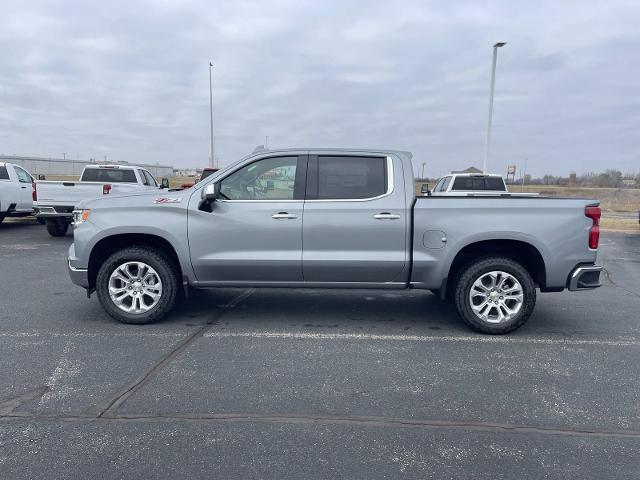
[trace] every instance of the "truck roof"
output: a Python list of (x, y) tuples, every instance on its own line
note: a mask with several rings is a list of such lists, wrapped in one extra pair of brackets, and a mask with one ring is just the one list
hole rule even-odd
[(384, 154), (395, 154), (399, 156), (411, 159), (413, 156), (412, 152), (390, 149), (370, 149), (348, 148), (330, 148), (324, 147), (320, 148), (306, 147), (300, 147), (298, 148), (289, 148), (273, 150), (265, 149), (266, 148), (257, 149), (245, 157), (244, 159), (259, 155), (269, 154), (288, 153), (298, 152), (303, 153), (308, 151), (328, 153), (356, 153), (363, 154), (361, 153)]
[(130, 169), (143, 168), (133, 165), (124, 165), (94, 164), (90, 164), (83, 167), (86, 169)]
[(466, 177), (501, 177), (503, 176), (499, 174), (481, 173), (450, 173), (452, 174), (444, 175), (445, 176)]

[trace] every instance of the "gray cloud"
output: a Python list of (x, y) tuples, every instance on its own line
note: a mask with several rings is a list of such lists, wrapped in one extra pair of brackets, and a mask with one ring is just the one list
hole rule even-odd
[(224, 165), (251, 151), (267, 134), (273, 147), (306, 146), (390, 147), (414, 151), (416, 166), (425, 161), (430, 176), (482, 162), (486, 124), (491, 48), (497, 39), (509, 42), (499, 53), (491, 170), (503, 172), (507, 164), (527, 161), (533, 174), (618, 168), (624, 171), (640, 171), (640, 92), (638, 59), (640, 55), (640, 6), (635, 2), (426, 2), (422, 1), (222, 2), (39, 2), (5, 1), (0, 46), (0, 152), (58, 156), (62, 154), (190, 166), (206, 164), (208, 153), (208, 60), (215, 63), (215, 109), (217, 154)]

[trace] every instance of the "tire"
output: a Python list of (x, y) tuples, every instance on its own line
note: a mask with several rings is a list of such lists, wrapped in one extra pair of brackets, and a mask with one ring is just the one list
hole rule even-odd
[(37, 222), (41, 225), (45, 225), (46, 224), (46, 220), (44, 218), (36, 217), (35, 217)]
[[(527, 270), (520, 264), (510, 259), (502, 257), (487, 257), (467, 264), (460, 272), (455, 285), (454, 298), (455, 305), (460, 316), (465, 323), (474, 330), (482, 333), (493, 334), (504, 334), (515, 330), (520, 327), (528, 320), (532, 313), (536, 302), (536, 290), (533, 280)], [(474, 295), (470, 296), (473, 288)]]
[(0, 215), (0, 223), (2, 223), (5, 218), (5, 215)]
[(46, 227), (49, 234), (54, 237), (58, 237), (65, 236), (67, 232), (69, 227), (69, 223), (63, 221), (58, 219), (46, 219)]
[[(146, 324), (158, 321), (164, 317), (174, 306), (180, 286), (179, 275), (175, 266), (164, 253), (156, 249), (142, 246), (133, 246), (113, 253), (100, 267), (96, 281), (96, 291), (101, 305), (110, 316), (123, 323), (132, 324)], [(145, 285), (136, 284), (135, 281), (124, 282), (119, 278), (135, 279), (137, 274), (143, 277), (150, 275), (153, 282), (157, 279), (160, 283)], [(110, 281), (113, 288), (122, 289), (122, 301), (120, 307), (110, 295)], [(147, 269), (137, 270), (136, 263), (146, 265)], [(150, 295), (156, 293), (159, 297), (156, 302)], [(119, 275), (115, 273), (120, 266)], [(151, 290), (143, 291), (144, 287)], [(129, 312), (124, 310), (131, 307)], [(112, 274), (117, 276), (112, 279)], [(136, 288), (140, 289), (136, 294)], [(126, 276), (134, 273), (131, 277)]]

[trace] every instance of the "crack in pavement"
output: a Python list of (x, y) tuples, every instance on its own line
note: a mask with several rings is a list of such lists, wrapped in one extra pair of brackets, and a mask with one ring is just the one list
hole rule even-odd
[(176, 344), (172, 349), (157, 360), (149, 367), (142, 372), (137, 378), (114, 396), (103, 408), (95, 407), (90, 408), (87, 413), (97, 412), (97, 418), (105, 417), (106, 418), (113, 417), (122, 404), (142, 386), (190, 345), (220, 321), (224, 314), (253, 293), (255, 289), (249, 289), (244, 291), (226, 304), (211, 318), (207, 322), (185, 338)]
[(346, 425), (368, 427), (395, 428), (415, 428), (474, 431), (504, 434), (508, 433), (553, 435), (558, 436), (613, 438), (640, 439), (640, 430), (600, 430), (588, 428), (567, 428), (559, 427), (495, 423), (491, 422), (405, 419), (382, 417), (298, 414), (215, 413), (167, 414), (116, 414), (109, 416), (28, 414), (30, 413), (9, 413), (0, 416), (0, 424), (7, 421), (30, 420), (70, 422), (172, 422), (176, 421), (187, 422), (228, 422), (251, 423), (304, 424), (337, 425)]
[(47, 384), (43, 386), (37, 387), (6, 401), (0, 402), (0, 418), (4, 416), (9, 415), (17, 408), (24, 403), (41, 397), (51, 390)]
[(603, 270), (605, 274), (606, 279), (610, 282), (613, 287), (618, 288), (639, 298), (640, 298), (640, 293), (635, 292), (624, 287), (615, 282), (610, 271), (605, 267), (603, 265)]

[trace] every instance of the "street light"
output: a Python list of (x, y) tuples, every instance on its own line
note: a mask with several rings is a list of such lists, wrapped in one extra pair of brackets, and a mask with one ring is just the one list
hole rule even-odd
[(495, 83), (495, 77), (497, 58), (497, 49), (506, 45), (506, 42), (498, 42), (493, 45), (493, 50), (492, 69), (490, 86), (489, 107), (487, 133), (483, 166), (483, 173), (487, 173), (487, 167), (490, 151), (490, 145), (492, 121), (493, 104)]
[(213, 115), (212, 92), (212, 68), (213, 66), (211, 62), (209, 64), (209, 68), (210, 100), (210, 151), (209, 166), (213, 168), (215, 167), (215, 149), (213, 131)]

